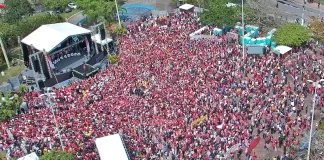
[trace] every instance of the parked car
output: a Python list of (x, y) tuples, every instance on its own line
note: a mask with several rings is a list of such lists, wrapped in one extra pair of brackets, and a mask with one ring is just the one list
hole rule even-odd
[(54, 15), (56, 13), (53, 11), (47, 11), (46, 13), (50, 15)]
[(77, 5), (74, 3), (69, 3), (68, 6), (69, 7), (72, 9), (77, 9)]
[(65, 9), (65, 13), (68, 13), (72, 11), (73, 10), (69, 7), (66, 7)]
[(56, 13), (60, 14), (61, 13), (63, 12), (63, 9), (60, 7), (56, 7)]

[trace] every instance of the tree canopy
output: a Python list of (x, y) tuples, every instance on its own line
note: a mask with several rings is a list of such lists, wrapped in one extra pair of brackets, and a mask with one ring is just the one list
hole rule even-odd
[(40, 160), (74, 160), (75, 156), (70, 152), (65, 152), (60, 150), (58, 151), (54, 151), (46, 152), (42, 157), (41, 155)]
[[(203, 24), (215, 24), (218, 26), (227, 25), (232, 27), (238, 22), (242, 22), (242, 8), (241, 3), (234, 3), (238, 1), (232, 0), (211, 0), (207, 2), (206, 0), (199, 0), (199, 2), (208, 10), (204, 10), (201, 16), (201, 20)], [(256, 2), (252, 1), (244, 5), (244, 23), (246, 24), (260, 26), (265, 30), (269, 30), (280, 27), (284, 22), (279, 17), (280, 17), (275, 11), (268, 13), (266, 8), (270, 5), (268, 3), (261, 1)], [(227, 7), (226, 4), (229, 2), (233, 2), (236, 6)]]
[(9, 92), (4, 96), (6, 97), (2, 97), (2, 99), (0, 103), (0, 121), (3, 121), (9, 119), (15, 115), (23, 100), (22, 99), (22, 98), (17, 95), (13, 95)]
[[(84, 10), (87, 16), (87, 19), (92, 22), (100, 20), (104, 21), (104, 22), (109, 24), (115, 20), (116, 20), (116, 8), (114, 0), (95, 0), (97, 1), (91, 0), (78, 0), (77, 3), (80, 7), (80, 8)], [(118, 8), (122, 10), (124, 9), (120, 8)], [(119, 0), (118, 1), (117, 3), (119, 4)]]
[(4, 14), (5, 21), (12, 24), (13, 23), (15, 23), (21, 19), (23, 18), (21, 17), (32, 13), (33, 11), (31, 4), (27, 1), (29, 0), (5, 0), (4, 3), (5, 7), (6, 6)]
[(58, 7), (66, 7), (67, 5), (70, 1), (71, 0), (42, 0), (42, 2), (45, 6), (48, 10), (49, 9), (53, 10), (57, 8)]
[(310, 33), (308, 29), (300, 25), (296, 24), (293, 24), (289, 23), (291, 24), (286, 24), (284, 25), (280, 28), (275, 33), (273, 38), (276, 43), (280, 45), (293, 46), (300, 46), (307, 41), (310, 35)]
[(313, 17), (312, 16), (313, 21), (309, 23), (309, 28), (313, 34), (313, 37), (317, 39), (324, 40), (324, 22), (321, 22), (320, 19)]
[(239, 6), (235, 6), (229, 7), (226, 6), (227, 1), (223, 0), (211, 0), (208, 4), (207, 10), (203, 11), (203, 12), (201, 15), (201, 20), (203, 24), (214, 24), (218, 26), (226, 25), (233, 26), (240, 20), (238, 13), (239, 9)]

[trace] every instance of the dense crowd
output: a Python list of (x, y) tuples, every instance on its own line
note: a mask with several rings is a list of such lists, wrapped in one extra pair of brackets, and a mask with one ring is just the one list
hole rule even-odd
[[(305, 81), (309, 79), (314, 80), (324, 78), (324, 74), (321, 70), (323, 66), (319, 56), (296, 50), (286, 58), (278, 58), (268, 50), (265, 56), (258, 55), (242, 57), (242, 50), (238, 43), (230, 43), (225, 36), (211, 39), (190, 40), (188, 35), (201, 27), (196, 17), (185, 13), (177, 13), (166, 18), (164, 24), (156, 24), (154, 18), (149, 18), (129, 28), (127, 34), (120, 39), (118, 65), (111, 65), (105, 70), (85, 80), (73, 83), (66, 87), (52, 90), (57, 96), (52, 99), (65, 150), (73, 152), (78, 159), (88, 160), (100, 158), (93, 139), (116, 133), (121, 134), (131, 159), (153, 159), (162, 158), (169, 159), (208, 160), (214, 159), (227, 155), (231, 157), (248, 157), (255, 159), (263, 153), (248, 153), (247, 148), (258, 134), (264, 141), (264, 152), (268, 149), (276, 151), (279, 147), (282, 153), (277, 155), (279, 159), (284, 155), (292, 156), (294, 150), (289, 148), (298, 148), (300, 136), (308, 132), (310, 125), (310, 114), (306, 111), (311, 108), (309, 100), (313, 96), (314, 88)], [(55, 121), (51, 111), (39, 97), (40, 93), (35, 91), (26, 94), (25, 99), (28, 103), (28, 113), (17, 115), (14, 119), (1, 123), (0, 135), (1, 139), (0, 150), (7, 150), (12, 157), (20, 157), (25, 155), (23, 147), (29, 152), (36, 152), (42, 154), (50, 150), (61, 148), (59, 137), (55, 129)], [(319, 96), (316, 100), (317, 108), (324, 106), (324, 88), (318, 88), (317, 92)], [(232, 146), (238, 146), (234, 153), (226, 154)], [(11, 131), (12, 136), (8, 135), (7, 129)]]

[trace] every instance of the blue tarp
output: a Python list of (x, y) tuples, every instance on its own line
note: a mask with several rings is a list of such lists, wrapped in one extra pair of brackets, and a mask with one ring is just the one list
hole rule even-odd
[[(309, 139), (308, 139), (303, 143), (302, 143), (299, 149), (299, 151), (301, 151), (307, 148), (308, 148)], [(315, 131), (312, 136), (312, 139), (314, 137), (317, 132)]]

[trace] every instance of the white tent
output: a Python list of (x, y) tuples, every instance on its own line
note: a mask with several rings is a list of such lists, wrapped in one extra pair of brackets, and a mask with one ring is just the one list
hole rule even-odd
[(194, 32), (189, 35), (191, 37), (197, 35), (195, 34), (199, 34), (205, 30), (209, 28), (205, 27), (207, 26), (203, 27), (198, 30)]
[(284, 54), (292, 50), (293, 49), (287, 46), (278, 46), (277, 45), (276, 50), (278, 50), (280, 54)]
[(43, 25), (31, 33), (21, 41), (23, 43), (27, 45), (31, 45), (36, 49), (41, 51), (46, 50), (44, 51), (49, 52), (52, 50), (57, 46), (63, 41), (70, 36), (86, 34), (90, 33), (91, 31), (87, 29), (75, 25), (67, 22), (63, 22), (65, 23), (60, 23)]
[(92, 39), (92, 40), (101, 45), (105, 45), (113, 41), (112, 39), (108, 38), (106, 38), (102, 40), (100, 40), (100, 36), (101, 35), (97, 34), (91, 37)]
[(37, 153), (33, 152), (23, 157), (17, 159), (20, 160), (39, 160), (39, 157), (35, 154)]
[(183, 10), (189, 10), (195, 7), (193, 6), (195, 5), (188, 4), (184, 4), (179, 7), (179, 8)]
[(121, 137), (119, 134), (113, 134), (115, 135), (104, 136), (106, 137), (97, 138), (95, 141), (97, 148), (99, 152), (100, 158), (102, 160), (129, 160), (129, 158), (125, 147)]

